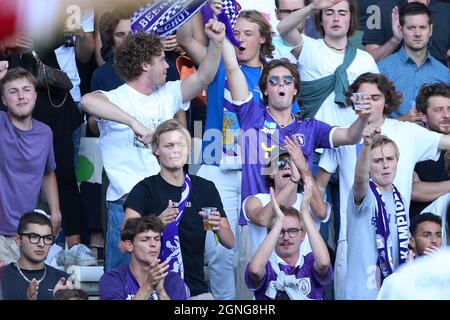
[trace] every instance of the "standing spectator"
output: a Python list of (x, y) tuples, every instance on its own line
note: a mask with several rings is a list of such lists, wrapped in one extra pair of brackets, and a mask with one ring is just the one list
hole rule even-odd
[[(365, 72), (378, 72), (378, 69), (372, 57), (363, 50), (355, 49), (347, 39), (356, 31), (358, 18), (356, 7), (356, 0), (343, 1), (339, 0), (315, 0), (310, 4), (302, 9), (292, 13), (278, 24), (277, 28), (284, 40), (295, 47), (292, 52), (297, 58), (298, 68), (302, 82), (300, 95), (302, 102), (303, 118), (313, 117), (330, 125), (349, 126), (355, 119), (355, 115), (351, 108), (346, 108), (345, 93), (348, 86), (361, 74)], [(314, 12), (316, 12), (316, 25), (324, 39), (312, 39), (298, 32), (297, 26), (303, 23)]]
[(172, 271), (168, 271), (168, 260), (161, 262), (158, 258), (160, 254), (161, 246), (161, 234), (164, 228), (164, 224), (154, 215), (137, 218), (131, 218), (127, 220), (124, 227), (121, 231), (121, 240), (125, 242), (125, 248), (131, 255), (131, 261), (129, 265), (120, 266), (104, 274), (101, 278), (99, 284), (99, 294), (101, 300), (187, 300), (186, 286), (179, 274)]
[(431, 14), (425, 5), (417, 2), (411, 2), (402, 7), (399, 11), (401, 31), (403, 38), (403, 46), (398, 52), (394, 53), (380, 61), (378, 65), (381, 73), (387, 76), (394, 84), (397, 89), (403, 93), (403, 102), (400, 106), (400, 108), (392, 113), (392, 117), (397, 118), (403, 121), (420, 122), (420, 118), (417, 110), (415, 106), (415, 98), (423, 84), (429, 83), (442, 82), (450, 85), (450, 71), (433, 57), (428, 53), (428, 45), (433, 28), (432, 27)]
[(348, 201), (348, 226), (347, 230), (348, 250), (348, 259), (345, 295), (347, 299), (375, 299), (384, 279), (394, 272), (407, 259), (409, 234), (408, 233), (409, 220), (402, 195), (393, 183), (398, 167), (399, 151), (394, 141), (384, 136), (377, 135), (381, 130), (375, 125), (368, 125), (363, 134), (364, 142), (356, 164), (354, 183)]
[(35, 108), (37, 96), (36, 87), (36, 79), (31, 73), (21, 68), (13, 68), (8, 71), (2, 80), (1, 89), (2, 102), (7, 107), (7, 113), (0, 111), (0, 236), (0, 259), (6, 264), (19, 260), (19, 248), (14, 239), (18, 224), (23, 213), (35, 209), (38, 203), (40, 192), (42, 188), (50, 209), (52, 226), (54, 230), (60, 230), (61, 216), (58, 197), (58, 189), (54, 170), (56, 166), (53, 149), (52, 132), (48, 126), (32, 118), (32, 113)]
[(141, 32), (127, 36), (123, 45), (115, 51), (116, 68), (120, 76), (125, 80), (125, 84), (109, 92), (96, 92), (85, 95), (82, 100), (82, 106), (85, 111), (99, 118), (100, 138), (100, 146), (104, 167), (110, 182), (107, 192), (108, 210), (108, 227), (106, 243), (106, 271), (125, 262), (118, 249), (120, 227), (124, 220), (123, 204), (134, 185), (144, 178), (159, 172), (159, 166), (156, 158), (148, 147), (152, 132), (163, 121), (172, 118), (177, 111), (188, 109), (190, 100), (213, 79), (218, 67), (224, 33), (223, 24), (211, 20), (205, 27), (210, 41), (208, 53), (196, 73), (182, 81), (166, 82), (166, 73), (168, 66), (165, 60), (163, 44), (157, 36)]

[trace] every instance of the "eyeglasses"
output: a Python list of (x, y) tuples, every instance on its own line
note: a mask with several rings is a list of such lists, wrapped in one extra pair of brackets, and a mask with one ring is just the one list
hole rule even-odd
[(285, 15), (290, 14), (297, 11), (301, 9), (302, 8), (298, 8), (296, 9), (278, 9), (278, 13), (281, 15)]
[(45, 245), (51, 245), (54, 243), (55, 237), (52, 235), (44, 235), (42, 236), (38, 234), (34, 233), (19, 233), (19, 235), (23, 236), (27, 236), (31, 244), (37, 244), (39, 243), (42, 238)]
[(284, 229), (283, 229), (280, 231), (279, 238), (283, 238), (285, 234), (286, 232), (290, 238), (295, 238), (298, 234), (298, 232), (302, 229), (296, 228), (290, 228), (286, 230)]
[(278, 85), (282, 80), (286, 86), (293, 83), (294, 81), (294, 77), (291, 75), (284, 75), (280, 77), (276, 76), (272, 76), (268, 78), (269, 82), (272, 86), (275, 86)]
[(291, 162), (291, 159), (287, 158), (283, 158), (285, 159), (281, 159), (277, 161), (278, 167), (279, 169), (284, 168), (288, 163), (290, 166)]

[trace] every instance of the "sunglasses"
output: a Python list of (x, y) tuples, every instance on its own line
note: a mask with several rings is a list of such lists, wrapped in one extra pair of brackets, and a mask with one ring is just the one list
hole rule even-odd
[(275, 86), (278, 85), (282, 80), (286, 86), (293, 83), (294, 81), (294, 77), (291, 75), (284, 75), (280, 77), (276, 76), (274, 76), (268, 77), (269, 83), (273, 86)]
[(284, 168), (288, 163), (290, 166), (291, 162), (291, 159), (287, 158), (283, 159), (281, 159), (277, 161), (278, 167), (279, 169)]

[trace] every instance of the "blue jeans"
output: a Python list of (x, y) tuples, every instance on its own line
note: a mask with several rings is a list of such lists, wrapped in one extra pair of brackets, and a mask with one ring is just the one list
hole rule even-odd
[(124, 201), (122, 200), (118, 200), (116, 201), (107, 201), (108, 216), (107, 227), (107, 231), (105, 247), (105, 264), (104, 271), (107, 272), (121, 265), (128, 264), (130, 261), (131, 257), (129, 253), (122, 253), (118, 247), (120, 236), (121, 227), (124, 221), (124, 211), (123, 207)]

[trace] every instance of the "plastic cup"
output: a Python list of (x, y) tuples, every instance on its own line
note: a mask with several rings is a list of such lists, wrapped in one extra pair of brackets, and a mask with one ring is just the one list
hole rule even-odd
[(211, 226), (209, 222), (209, 218), (210, 218), (212, 212), (217, 210), (217, 208), (215, 207), (203, 207), (202, 209), (203, 215), (202, 213), (203, 218), (203, 222), (204, 230), (207, 231), (212, 229)]
[(367, 104), (365, 103), (365, 99), (369, 98), (370, 97), (369, 95), (364, 93), (357, 92), (352, 94), (354, 105), (354, 109), (356, 114), (359, 115), (360, 113), (368, 108)]

